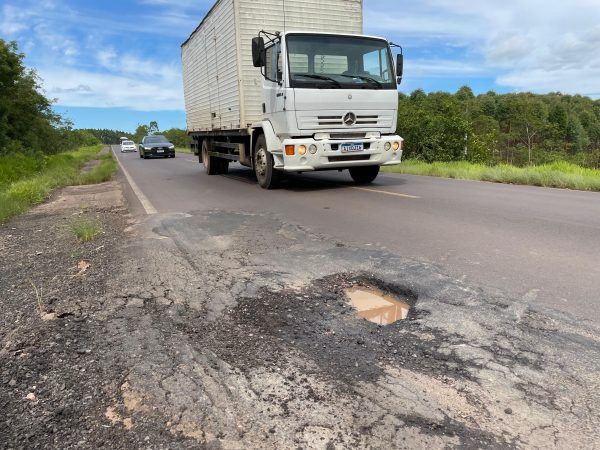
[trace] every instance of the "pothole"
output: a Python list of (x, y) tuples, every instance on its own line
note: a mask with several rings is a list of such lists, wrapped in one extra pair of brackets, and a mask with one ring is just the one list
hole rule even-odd
[(379, 325), (388, 325), (407, 318), (411, 307), (409, 304), (394, 296), (386, 293), (378, 289), (359, 285), (356, 285), (344, 291), (350, 300), (350, 304), (357, 310), (359, 317), (363, 318)]

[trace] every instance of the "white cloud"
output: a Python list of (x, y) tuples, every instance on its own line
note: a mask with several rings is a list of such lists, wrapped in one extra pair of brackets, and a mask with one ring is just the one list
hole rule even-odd
[(432, 40), (439, 45), (454, 45), (464, 48), (471, 66), (477, 60), (489, 71), (500, 73), (497, 77), (497, 83), (512, 88), (542, 92), (551, 91), (561, 91), (571, 93), (593, 94), (600, 91), (600, 5), (599, 0), (572, 0), (568, 2), (541, 0), (483, 0), (476, 2), (469, 0), (422, 0), (418, 2), (405, 2), (401, 5), (391, 0), (379, 1), (365, 0), (365, 26), (372, 32), (400, 35), (403, 44), (416, 49), (432, 45)]
[[(72, 10), (67, 3), (54, 4), (51, 0), (31, 1), (29, 6), (23, 5), (19, 8), (9, 4), (0, 7), (0, 24), (11, 23), (11, 29), (2, 27), (2, 34), (9, 38), (16, 39), (28, 55), (26, 62), (32, 62), (41, 78), (43, 91), (60, 106), (93, 107), (121, 107), (144, 111), (155, 110), (183, 110), (183, 100), (181, 74), (179, 64), (178, 39), (169, 38), (168, 42), (173, 42), (175, 50), (172, 55), (165, 57), (150, 50), (147, 55), (140, 56), (147, 48), (134, 49), (123, 44), (114, 34), (121, 31), (125, 34), (138, 33), (137, 27), (144, 33), (151, 31), (156, 35), (163, 32), (165, 23), (174, 23), (169, 14), (153, 19), (149, 23), (140, 13), (137, 22), (129, 22), (126, 17), (110, 22), (110, 16), (97, 17), (95, 21), (80, 10)], [(166, 33), (174, 33), (172, 25)]]
[(106, 74), (69, 68), (47, 68), (39, 70), (40, 75), (44, 80), (44, 87), (48, 97), (57, 98), (57, 104), (65, 106), (96, 107), (120, 107), (143, 111), (179, 110), (183, 109), (182, 90), (179, 76), (166, 76), (148, 80), (144, 80), (134, 74)]

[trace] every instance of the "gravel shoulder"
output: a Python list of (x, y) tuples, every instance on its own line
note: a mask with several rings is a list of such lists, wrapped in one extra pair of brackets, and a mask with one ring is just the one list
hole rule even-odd
[[(546, 311), (446, 276), (437, 267), (370, 247), (355, 247), (312, 232), (280, 217), (224, 211), (133, 217), (128, 211), (118, 182), (88, 187), (68, 188), (56, 194), (50, 202), (0, 228), (0, 300), (4, 310), (0, 322), (0, 448), (334, 448), (497, 447), (594, 448), (600, 444), (599, 333), (592, 325)], [(413, 305), (406, 320), (382, 327), (357, 317), (343, 291), (353, 285), (377, 287)], [(104, 231), (96, 240), (82, 245), (67, 230), (69, 221), (82, 216), (101, 221)], [(41, 312), (34, 286), (42, 292)], [(81, 261), (90, 265), (81, 274)]]

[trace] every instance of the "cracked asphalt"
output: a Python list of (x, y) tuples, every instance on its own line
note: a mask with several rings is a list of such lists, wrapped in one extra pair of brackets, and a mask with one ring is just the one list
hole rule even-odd
[[(380, 247), (352, 243), (275, 214), (214, 208), (143, 215), (125, 201), (118, 183), (110, 183), (83, 194), (65, 210), (58, 195), (50, 203), (0, 228), (0, 273), (3, 314), (0, 320), (0, 448), (446, 448), (595, 448), (600, 445), (599, 335), (597, 325), (450, 274), (439, 265)], [(378, 288), (412, 305), (407, 319), (384, 327), (359, 318), (343, 292), (352, 285)], [(74, 214), (96, 217), (106, 230), (95, 243), (77, 244), (64, 228)], [(44, 312), (57, 314), (55, 320), (41, 320), (31, 283), (44, 288)], [(74, 276), (80, 259), (91, 265), (83, 276)], [(91, 199), (110, 199), (96, 204)]]

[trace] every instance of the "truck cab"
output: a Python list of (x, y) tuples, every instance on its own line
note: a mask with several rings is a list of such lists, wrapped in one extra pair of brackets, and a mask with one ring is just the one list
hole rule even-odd
[(401, 164), (403, 138), (395, 134), (397, 120), (398, 98), (397, 87), (401, 79), (403, 60), (400, 52), (395, 65), (390, 44), (386, 39), (359, 35), (306, 32), (269, 33), (262, 32), (252, 42), (253, 64), (262, 74), (263, 121), (252, 124), (254, 166), (259, 183), (267, 188), (276, 183), (282, 172), (299, 172), (348, 169), (356, 182), (365, 183), (373, 181), (382, 166)]

